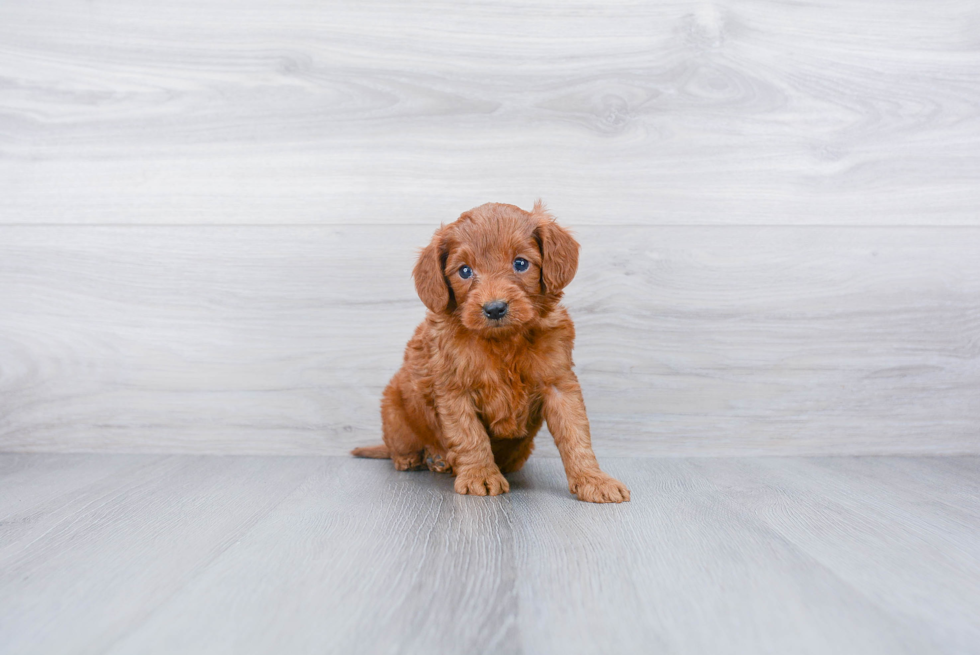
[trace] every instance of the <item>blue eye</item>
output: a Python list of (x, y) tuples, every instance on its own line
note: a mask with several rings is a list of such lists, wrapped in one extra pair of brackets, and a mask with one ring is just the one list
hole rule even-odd
[(471, 268), (465, 265), (458, 270), (459, 276), (463, 279), (467, 279), (471, 277), (473, 272)]
[(529, 266), (529, 262), (523, 258), (518, 258), (514, 260), (513, 265), (514, 269), (519, 272), (522, 272), (527, 270)]

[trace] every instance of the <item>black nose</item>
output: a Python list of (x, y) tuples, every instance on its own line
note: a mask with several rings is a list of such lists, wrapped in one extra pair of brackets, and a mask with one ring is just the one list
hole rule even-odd
[(508, 305), (505, 301), (496, 300), (483, 305), (483, 313), (490, 319), (495, 320), (503, 318), (507, 313), (508, 309)]

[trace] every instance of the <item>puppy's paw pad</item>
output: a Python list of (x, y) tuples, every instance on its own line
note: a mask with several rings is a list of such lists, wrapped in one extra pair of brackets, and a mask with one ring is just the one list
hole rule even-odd
[(425, 463), (429, 470), (434, 472), (443, 473), (451, 472), (451, 467), (441, 454), (434, 454), (428, 453), (425, 459)]
[(600, 472), (595, 474), (589, 474), (578, 478), (570, 484), (570, 491), (583, 501), (597, 503), (615, 503), (628, 502), (630, 498), (630, 491), (619, 481), (604, 473)]
[(457, 475), (454, 485), (455, 492), (465, 495), (494, 496), (509, 492), (509, 483), (498, 470), (480, 470), (461, 473)]

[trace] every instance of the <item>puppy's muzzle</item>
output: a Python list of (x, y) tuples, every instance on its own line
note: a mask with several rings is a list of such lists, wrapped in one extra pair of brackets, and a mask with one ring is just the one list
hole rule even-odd
[(483, 312), (486, 317), (491, 320), (498, 320), (503, 318), (508, 313), (508, 303), (498, 300), (494, 300), (483, 305)]

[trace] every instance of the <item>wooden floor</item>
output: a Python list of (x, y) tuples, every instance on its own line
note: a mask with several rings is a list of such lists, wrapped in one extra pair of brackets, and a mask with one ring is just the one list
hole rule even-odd
[(603, 464), (632, 488), (633, 502), (618, 506), (585, 505), (568, 496), (559, 460), (537, 456), (512, 481), (512, 494), (490, 499), (454, 495), (449, 477), (428, 473), (396, 473), (388, 463), (337, 457), (263, 457), (3, 454), (0, 462), (0, 653), (861, 653), (980, 653), (980, 458), (725, 458), (609, 459)]

